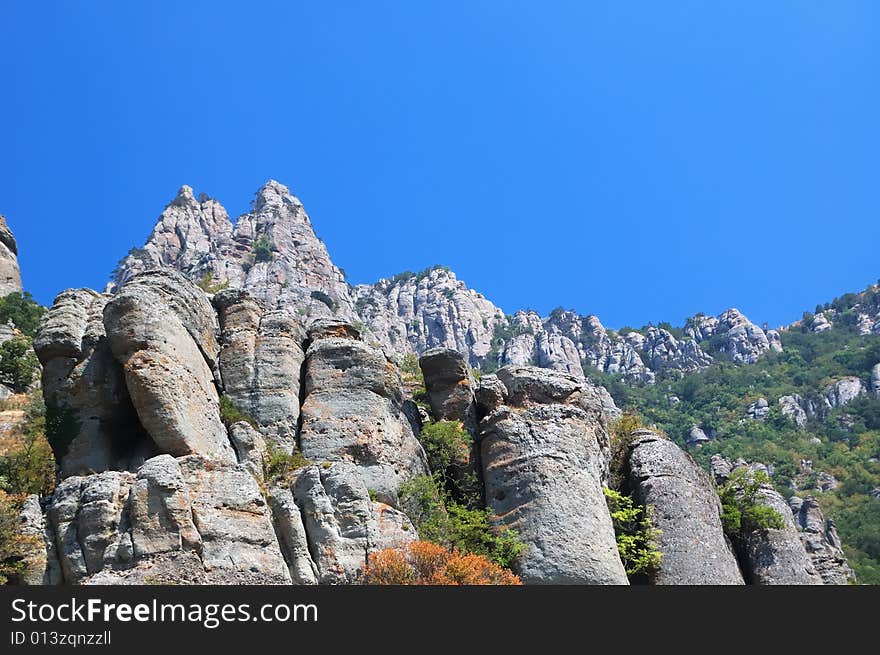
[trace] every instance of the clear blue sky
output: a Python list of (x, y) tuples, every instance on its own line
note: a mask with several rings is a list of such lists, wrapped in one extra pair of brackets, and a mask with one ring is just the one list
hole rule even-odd
[(559, 305), (597, 314), (610, 326), (668, 320), (737, 306), (758, 322), (784, 323), (842, 292), (860, 289), (880, 276), (880, 3), (851, 1), (491, 2), (44, 2), (4, 0), (0, 4), (0, 208), (20, 238), (25, 284), (42, 303), (70, 286), (102, 287), (119, 257), (146, 238), (162, 208), (184, 182), (219, 199), (234, 216), (246, 210), (254, 191), (270, 177), (284, 182), (301, 198), (333, 257), (355, 284), (441, 262), (508, 312), (527, 306), (545, 312)]

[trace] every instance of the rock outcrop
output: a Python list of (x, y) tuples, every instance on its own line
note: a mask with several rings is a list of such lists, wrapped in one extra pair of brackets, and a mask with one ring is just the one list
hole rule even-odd
[(124, 370), (111, 351), (104, 326), (103, 313), (108, 298), (88, 289), (77, 289), (61, 293), (43, 319), (33, 347), (43, 366), (42, 381), (43, 394), (54, 429), (49, 436), (62, 477), (115, 469), (130, 470), (157, 452), (152, 440), (142, 428), (128, 393)]
[(605, 503), (602, 487), (607, 474), (609, 441), (600, 400), (589, 385), (579, 378), (538, 368), (510, 366), (498, 371), (497, 380), (492, 380), (485, 392), (480, 392), (480, 402), (488, 413), (481, 421), (480, 447), (487, 505), (494, 511), (498, 525), (516, 529), (529, 548), (516, 566), (525, 584), (627, 584), (627, 578), (617, 550), (613, 527)]
[(0, 298), (12, 293), (19, 293), (23, 290), (19, 266), (17, 258), (18, 252), (17, 244), (12, 232), (9, 228), (4, 217), (0, 214)]
[(797, 426), (802, 427), (806, 425), (809, 415), (805, 407), (809, 408), (811, 414), (815, 413), (813, 407), (812, 403), (803, 398), (797, 394), (781, 396), (778, 401), (782, 414), (792, 420)]
[(320, 320), (310, 326), (303, 379), (304, 400), (301, 410), (300, 446), (304, 456), (314, 462), (346, 461), (355, 464), (368, 487), (379, 500), (394, 506), (398, 505), (397, 491), (401, 483), (414, 476), (428, 472), (426, 458), (404, 409), (399, 370), (381, 350), (363, 342), (354, 328), (340, 321)]
[(744, 583), (737, 561), (725, 537), (720, 518), (721, 505), (710, 480), (689, 455), (669, 440), (647, 429), (634, 432), (630, 446), (628, 463), (629, 483), (635, 498), (643, 505), (653, 507), (654, 526), (660, 530), (659, 549), (662, 554), (660, 567), (654, 578), (654, 583), (661, 585), (740, 585)]
[(104, 322), (111, 351), (124, 370), (127, 389), (143, 426), (161, 451), (176, 456), (197, 454), (227, 462), (234, 462), (235, 458), (219, 410), (219, 396), (215, 377), (220, 347), (217, 338), (217, 318), (205, 295), (182, 275), (168, 269), (150, 271), (133, 278), (107, 304), (104, 311)]
[(804, 498), (793, 496), (789, 501), (789, 505), (806, 551), (817, 571), (826, 585), (846, 585), (855, 577), (847, 562), (840, 539), (833, 521), (826, 520), (817, 500), (811, 496)]
[(463, 355), (453, 350), (437, 348), (429, 350), (420, 358), (419, 363), (424, 377), (427, 396), (434, 419), (440, 421), (461, 421), (471, 433), (476, 433), (476, 420), (475, 388), (476, 384)]
[(134, 250), (122, 261), (109, 288), (119, 288), (139, 273), (158, 267), (176, 268), (194, 282), (204, 282), (207, 286), (245, 289), (269, 308), (298, 307), (307, 318), (336, 315), (351, 319), (354, 315), (351, 293), (342, 273), (332, 262), (323, 243), (317, 238), (302, 204), (285, 186), (271, 180), (257, 192), (252, 211), (240, 217), (233, 227), (223, 206), (204, 195), (196, 199), (191, 188), (184, 185), (162, 214), (146, 244)]
[(402, 354), (409, 352), (421, 354), (433, 348), (442, 348), (455, 350), (463, 354), (472, 366), (479, 365), (492, 352), (495, 329), (507, 323), (503, 312), (480, 294), (470, 289), (449, 270), (442, 267), (436, 267), (417, 274), (408, 272), (381, 280), (372, 285), (359, 285), (352, 290), (357, 313), (369, 328), (368, 338), (374, 338), (390, 351)]
[[(776, 511), (784, 523), (781, 528), (760, 529), (734, 536), (734, 545), (738, 553), (745, 577), (749, 584), (766, 585), (822, 585), (822, 580), (804, 546), (792, 512), (784, 498), (768, 483), (763, 483), (757, 491), (757, 502)], [(742, 461), (732, 463), (716, 454), (712, 459), (712, 470), (718, 484), (725, 484), (733, 472), (739, 469), (746, 469), (750, 471), (767, 471), (767, 467), (761, 464), (749, 465)]]
[(240, 289), (219, 292), (212, 300), (219, 316), (222, 346), (219, 356), (219, 368), (225, 393), (236, 407), (258, 423), (262, 432), (289, 452), (295, 445), (300, 406), (301, 370), (306, 356), (302, 347), (305, 340), (305, 329), (288, 309), (265, 310), (261, 303)]
[(843, 378), (826, 388), (824, 401), (827, 408), (835, 408), (844, 406), (865, 392), (864, 386), (861, 380), (856, 377), (849, 376)]
[(300, 509), (318, 580), (322, 584), (342, 584), (360, 582), (371, 552), (387, 548), (399, 548), (417, 539), (416, 530), (405, 515), (386, 504), (372, 501), (363, 477), (356, 466), (344, 461), (331, 464), (310, 466), (301, 472), (292, 487), (293, 497)]
[(876, 398), (880, 399), (880, 363), (873, 365), (871, 373), (871, 392), (874, 396)]

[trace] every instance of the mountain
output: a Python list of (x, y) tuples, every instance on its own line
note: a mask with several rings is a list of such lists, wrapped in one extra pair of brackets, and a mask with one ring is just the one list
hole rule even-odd
[(660, 370), (694, 371), (709, 366), (717, 355), (752, 364), (766, 351), (782, 349), (778, 332), (759, 327), (734, 308), (714, 318), (699, 314), (689, 319), (682, 330), (663, 325), (617, 331), (608, 331), (597, 318), (559, 309), (544, 318), (530, 310), (508, 315), (481, 294), (469, 288), (447, 268), (438, 266), (417, 273), (403, 272), (370, 285), (350, 286), (316, 235), (301, 202), (279, 183), (271, 180), (256, 193), (252, 211), (238, 218), (234, 226), (221, 204), (203, 195), (196, 199), (190, 186), (183, 186), (174, 200), (164, 209), (144, 247), (133, 249), (120, 263), (107, 290), (111, 292), (139, 273), (157, 267), (172, 267), (208, 290), (241, 288), (272, 308), (295, 306), (304, 320), (331, 315), (359, 322), (369, 337), (397, 356), (421, 354), (434, 347), (452, 348), (466, 355), (470, 364), (488, 371), (509, 364), (532, 364), (581, 376), (584, 362), (603, 373), (622, 373), (633, 381), (650, 383)]
[[(443, 267), (398, 274), (370, 285), (350, 286), (318, 237), (301, 203), (282, 185), (272, 180), (257, 192), (251, 210), (233, 222), (219, 203), (184, 186), (163, 210), (147, 242), (121, 260), (104, 294), (86, 288), (63, 291), (39, 323), (32, 345), (41, 365), (41, 382), (10, 431), (23, 445), (0, 453), (1, 511), (18, 513), (23, 538), (0, 534), (8, 558), (0, 562), (0, 574), (20, 584), (353, 584), (390, 579), (375, 569), (381, 552), (410, 553), (419, 539), (485, 559), (484, 580), (516, 579), (526, 584), (838, 584), (880, 581), (880, 356), (878, 286), (838, 298), (781, 331), (757, 325), (734, 308), (712, 317), (697, 313), (678, 328), (667, 324), (609, 330), (597, 318), (558, 308), (545, 317), (526, 309), (509, 315)], [(1, 307), (16, 328), (40, 312), (14, 285)], [(15, 242), (4, 223), (0, 236), (15, 262)]]

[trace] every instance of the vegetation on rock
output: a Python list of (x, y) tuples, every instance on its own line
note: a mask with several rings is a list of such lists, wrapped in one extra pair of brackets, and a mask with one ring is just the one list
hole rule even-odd
[(604, 492), (614, 527), (619, 554), (627, 574), (631, 581), (648, 581), (660, 566), (662, 555), (658, 547), (660, 531), (652, 526), (652, 508), (637, 505), (631, 497), (605, 487)]
[(365, 571), (365, 585), (428, 585), (432, 586), (451, 585), (521, 585), (519, 578), (509, 571), (480, 555), (472, 553), (463, 553), (455, 549), (449, 549), (437, 544), (428, 542), (415, 542), (403, 549), (386, 549), (370, 555)]

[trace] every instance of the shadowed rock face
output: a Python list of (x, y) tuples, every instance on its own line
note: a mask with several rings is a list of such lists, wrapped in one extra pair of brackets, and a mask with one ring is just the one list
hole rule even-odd
[(43, 319), (33, 346), (43, 366), (42, 384), (45, 401), (56, 426), (55, 433), (50, 433), (50, 440), (63, 477), (115, 469), (130, 469), (156, 453), (152, 441), (142, 429), (128, 394), (123, 370), (110, 350), (103, 323), (103, 310), (109, 298), (86, 289), (61, 292)]
[(318, 462), (346, 461), (356, 465), (368, 488), (376, 494), (378, 499), (391, 505), (398, 505), (397, 491), (401, 483), (414, 476), (428, 472), (425, 455), (403, 410), (399, 371), (380, 350), (361, 342), (343, 322), (319, 321), (309, 331), (310, 344), (306, 353), (304, 388), (305, 398), (301, 411), (300, 448), (307, 459)]
[(710, 480), (689, 455), (667, 439), (646, 429), (635, 432), (629, 456), (629, 482), (635, 497), (641, 504), (653, 506), (654, 526), (660, 529), (659, 546), (662, 556), (660, 568), (654, 579), (655, 584), (668, 585), (740, 585), (744, 583), (737, 561), (725, 538), (720, 518), (721, 504)]
[(457, 420), (462, 422), (471, 433), (476, 429), (475, 382), (463, 355), (454, 350), (438, 348), (427, 351), (418, 361), (425, 380), (425, 386), (433, 417), (439, 421)]
[(135, 278), (107, 303), (104, 312), (104, 321), (111, 350), (124, 369), (127, 389), (142, 424), (161, 451), (176, 456), (199, 454), (232, 463), (235, 458), (219, 413), (219, 398), (215, 376), (220, 348), (216, 338), (217, 322), (213, 309), (203, 293), (179, 273), (164, 270), (148, 272)]
[(602, 486), (607, 470), (608, 438), (602, 420), (602, 407), (596, 396), (590, 394), (584, 382), (560, 373), (526, 367), (507, 367), (499, 371), (497, 379), (488, 380), (488, 391), (479, 394), (482, 406), (490, 412), (480, 423), (480, 444), (487, 505), (495, 511), (497, 524), (516, 529), (529, 548), (516, 567), (525, 584), (628, 584), (627, 578), (618, 554), (613, 527), (605, 502)]
[(14, 236), (8, 226), (4, 217), (0, 214), (0, 297), (13, 293), (20, 293), (22, 289), (21, 276), (17, 259), (18, 249)]

